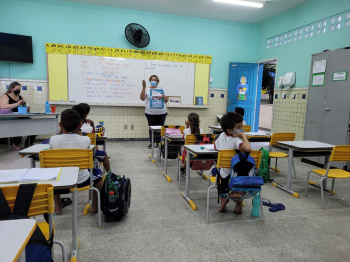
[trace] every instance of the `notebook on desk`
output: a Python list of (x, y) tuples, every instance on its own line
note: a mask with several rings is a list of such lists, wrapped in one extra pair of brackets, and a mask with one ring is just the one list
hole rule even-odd
[(24, 182), (47, 181), (53, 181), (58, 180), (61, 173), (62, 168), (32, 168), (30, 169), (24, 169), (4, 170), (0, 170), (0, 184), (3, 183), (14, 183)]

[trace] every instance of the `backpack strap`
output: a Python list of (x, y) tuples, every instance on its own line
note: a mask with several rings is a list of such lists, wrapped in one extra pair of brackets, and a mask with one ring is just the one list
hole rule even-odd
[(22, 217), (26, 217), (28, 216), (28, 212), (32, 201), (34, 192), (37, 184), (33, 183), (34, 184), (20, 184), (17, 194), (13, 211), (13, 214)]
[(0, 187), (0, 220), (7, 220), (7, 219), (12, 213), (7, 201)]
[(177, 130), (180, 126), (181, 125), (176, 125), (175, 127)]
[(193, 135), (196, 137), (197, 141), (202, 139), (201, 138), (201, 137), (199, 133), (194, 133)]

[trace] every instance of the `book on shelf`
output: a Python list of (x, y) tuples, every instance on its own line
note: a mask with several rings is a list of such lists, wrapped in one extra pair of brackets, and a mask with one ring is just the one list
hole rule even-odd
[(33, 168), (29, 169), (22, 169), (4, 170), (0, 170), (0, 183), (13, 183), (28, 182), (49, 181), (53, 181), (58, 180), (62, 170), (61, 168)]

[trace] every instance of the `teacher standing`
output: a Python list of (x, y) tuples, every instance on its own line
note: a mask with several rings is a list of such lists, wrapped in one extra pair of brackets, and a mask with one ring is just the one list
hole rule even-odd
[[(148, 125), (151, 126), (162, 126), (164, 125), (167, 114), (167, 110), (165, 104), (166, 103), (168, 102), (168, 98), (163, 94), (163, 95), (156, 97), (158, 98), (153, 97), (153, 99), (157, 99), (162, 100), (164, 101), (163, 106), (160, 108), (152, 108), (151, 103), (151, 90), (154, 89), (159, 89), (163, 90), (162, 88), (158, 86), (158, 85), (160, 81), (157, 75), (151, 75), (149, 79), (150, 83), (150, 85), (147, 89), (146, 85), (146, 81), (144, 80), (142, 81), (142, 85), (143, 87), (140, 96), (141, 101), (146, 101), (145, 106), (145, 114), (148, 121)], [(150, 144), (148, 147), (150, 150), (152, 146), (151, 130), (149, 130), (149, 134)], [(157, 146), (160, 141), (160, 137), (157, 137), (155, 142)]]

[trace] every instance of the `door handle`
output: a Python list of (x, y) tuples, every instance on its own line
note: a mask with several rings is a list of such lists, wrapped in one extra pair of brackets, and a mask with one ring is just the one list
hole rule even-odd
[(324, 108), (325, 111), (330, 111), (330, 108)]

